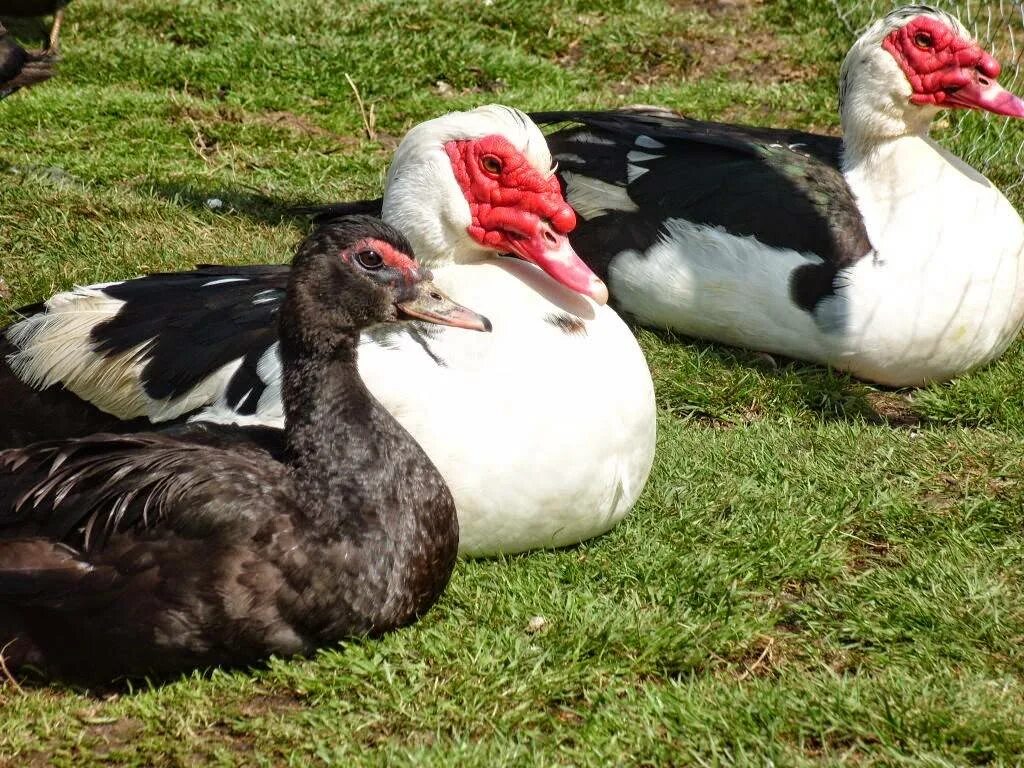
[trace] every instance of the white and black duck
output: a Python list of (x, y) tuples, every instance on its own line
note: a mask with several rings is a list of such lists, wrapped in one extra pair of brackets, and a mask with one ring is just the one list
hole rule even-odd
[(535, 114), (538, 122), (579, 124), (548, 136), (567, 198), (582, 219), (572, 238), (578, 252), (607, 281), (615, 304), (645, 324), (745, 347), (828, 364), (868, 380), (898, 387), (948, 379), (995, 358), (1006, 348), (1024, 323), (1024, 226), (1016, 210), (990, 181), (928, 137), (932, 120), (942, 108), (981, 109), (1001, 116), (1024, 117), (1024, 103), (997, 84), (1000, 66), (952, 15), (924, 6), (898, 8), (871, 26), (854, 44), (841, 70), (840, 107), (843, 139), (792, 131), (717, 124), (652, 113), (571, 112)]
[[(626, 514), (640, 494), (653, 462), (655, 435), (654, 391), (644, 357), (627, 326), (604, 302), (607, 290), (570, 248), (567, 237), (576, 219), (560, 193), (547, 146), (537, 126), (517, 110), (493, 106), (444, 116), (413, 128), (399, 146), (387, 175), (382, 216), (408, 236), (420, 260), (433, 270), (435, 282), (454, 299), (482, 311), (493, 322), (493, 334), (482, 335), (412, 323), (364, 333), (359, 370), (373, 393), (425, 449), (451, 487), (459, 511), (461, 551), (476, 555), (569, 544), (605, 532)], [(287, 266), (210, 267), (79, 289), (55, 296), (0, 338), (0, 402), (0, 445), (106, 429), (120, 430), (183, 419), (281, 427), (281, 372), (274, 321), (288, 276)]]
[(368, 216), (329, 223), (299, 246), (279, 314), (285, 430), (279, 457), (243, 430), (185, 427), (173, 434), (93, 435), (0, 452), (0, 646), (9, 670), (31, 665), (53, 675), (92, 683), (120, 676), (170, 675), (198, 667), (253, 664), (271, 655), (305, 654), (346, 637), (378, 635), (414, 622), (435, 603), (449, 580), (457, 554), (458, 527), (454, 502), (440, 475), (420, 447), (370, 393), (356, 370), (360, 331), (368, 326), (392, 323), (404, 315), (483, 331), (487, 320), (445, 298), (429, 281), (429, 273), (412, 262), (410, 245), (396, 230)]

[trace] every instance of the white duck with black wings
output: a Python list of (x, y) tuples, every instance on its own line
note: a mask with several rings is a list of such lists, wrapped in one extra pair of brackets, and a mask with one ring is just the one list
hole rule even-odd
[(652, 112), (564, 112), (533, 115), (540, 122), (582, 124), (548, 136), (567, 198), (582, 218), (572, 241), (585, 260), (608, 281), (614, 303), (644, 323), (726, 343), (828, 364), (887, 386), (915, 385), (951, 378), (1000, 355), (1024, 323), (1024, 226), (1016, 210), (990, 181), (928, 137), (932, 120), (943, 107), (975, 109), (1016, 117), (1024, 117), (1024, 103), (996, 83), (1001, 68), (952, 16), (923, 5), (897, 9), (870, 27), (853, 46), (841, 71), (842, 140), (799, 132), (708, 123)]
[[(411, 130), (396, 152), (386, 180), (383, 217), (404, 233), (442, 291), (489, 317), (494, 331), (486, 335), (413, 323), (364, 333), (359, 371), (373, 393), (426, 450), (451, 488), (459, 510), (461, 551), (474, 555), (570, 544), (609, 530), (631, 507), (642, 490), (653, 461), (655, 434), (654, 392), (646, 362), (627, 325), (606, 305), (607, 289), (575, 255), (566, 237), (576, 218), (559, 191), (543, 134), (523, 113), (503, 107), (485, 107), (432, 120)], [(280, 368), (274, 320), (289, 270), (286, 266), (208, 268), (80, 289), (57, 295), (7, 332), (0, 354), (8, 353), (9, 367), (0, 371), (0, 445), (103, 429), (133, 429), (186, 418), (275, 427), (281, 426)]]

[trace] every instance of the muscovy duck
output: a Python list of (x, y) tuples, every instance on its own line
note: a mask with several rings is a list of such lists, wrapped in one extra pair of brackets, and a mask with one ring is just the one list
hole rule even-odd
[(55, 56), (52, 50), (28, 51), (18, 44), (4, 26), (0, 23), (0, 100), (21, 89), (44, 81), (53, 76)]
[(31, 664), (59, 677), (95, 682), (121, 676), (170, 675), (198, 667), (253, 664), (272, 654), (304, 654), (347, 637), (377, 635), (412, 623), (435, 603), (449, 580), (457, 554), (458, 527), (454, 502), (437, 469), (411, 437), (369, 392), (356, 370), (360, 330), (372, 325), (393, 323), (401, 316), (486, 331), (487, 320), (445, 298), (429, 281), (429, 273), (412, 262), (410, 245), (396, 230), (369, 216), (334, 221), (305, 240), (297, 252), (279, 315), (285, 421), (283, 457), (279, 460), (237, 430), (223, 437), (197, 427), (194, 434), (91, 435), (0, 452), (0, 645), (9, 669)]
[(929, 138), (930, 123), (942, 107), (973, 109), (1015, 117), (1024, 117), (1024, 103), (997, 84), (1000, 66), (951, 14), (915, 4), (894, 10), (864, 32), (844, 60), (840, 85), (841, 139), (792, 131), (717, 124), (652, 113), (556, 112), (533, 115), (540, 123), (578, 123), (548, 137), (568, 199), (582, 220), (571, 238), (579, 254), (608, 282), (614, 303), (645, 324), (749, 348), (827, 364), (883, 385), (904, 386), (948, 379), (997, 357), (1009, 344), (1024, 323), (1024, 225), (1011, 204), (987, 179)]
[[(435, 282), (453, 298), (486, 314), (495, 328), (486, 336), (413, 323), (367, 331), (360, 353), (360, 370), (371, 391), (422, 445), (450, 485), (459, 510), (461, 551), (472, 556), (571, 544), (607, 531), (629, 510), (641, 492), (653, 462), (656, 410), (649, 368), (632, 334), (614, 311), (602, 305), (607, 291), (567, 244), (575, 216), (558, 189), (546, 143), (537, 126), (518, 110), (492, 106), (449, 115), (415, 126), (402, 141), (387, 174), (382, 216), (408, 236), (420, 260), (433, 269)], [(205, 267), (186, 273), (154, 276), (60, 293), (0, 337), (0, 401), (0, 445), (99, 430), (128, 430), (183, 418), (237, 424), (281, 426), (280, 369), (274, 319), (288, 274), (287, 266)]]

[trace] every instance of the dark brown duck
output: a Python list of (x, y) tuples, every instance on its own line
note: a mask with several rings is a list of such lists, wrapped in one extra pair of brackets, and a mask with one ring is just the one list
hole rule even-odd
[(356, 370), (359, 330), (406, 316), (459, 327), (488, 330), (488, 321), (443, 297), (411, 259), (409, 243), (392, 228), (366, 216), (328, 222), (302, 243), (296, 256), (279, 320), (286, 427), (280, 452), (244, 432), (185, 427), (168, 434), (96, 435), (0, 452), (0, 644), (10, 669), (31, 665), (53, 675), (89, 683), (129, 675), (165, 676), (197, 667), (252, 664), (272, 654), (303, 654), (346, 637), (377, 635), (413, 622), (433, 605), (448, 582), (456, 558), (458, 533), (454, 503), (442, 478), (415, 441), (368, 392)]

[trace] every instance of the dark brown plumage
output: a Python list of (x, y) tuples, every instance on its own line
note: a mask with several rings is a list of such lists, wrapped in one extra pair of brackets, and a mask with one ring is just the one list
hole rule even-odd
[(36, 52), (28, 51), (18, 44), (6, 29), (0, 23), (0, 100), (18, 90), (44, 81), (53, 76), (57, 54), (51, 49)]
[(375, 635), (413, 622), (436, 601), (448, 581), (456, 555), (458, 534), (454, 503), (440, 475), (418, 445), (367, 391), (356, 369), (356, 348), (362, 327), (395, 320), (400, 312), (443, 323), (486, 329), (486, 321), (443, 298), (406, 256), (410, 247), (395, 230), (365, 216), (328, 223), (299, 246), (280, 319), (286, 425), (283, 441), (237, 429), (185, 425), (165, 434), (101, 435), (39, 444), (0, 453), (0, 641), (9, 669), (33, 665), (50, 674), (89, 683), (124, 675), (165, 676), (200, 666), (252, 664), (268, 656), (305, 653), (348, 636)]
[(68, 4), (69, 0), (0, 0), (0, 16), (30, 17), (56, 14)]
[(0, 100), (18, 90), (47, 80), (55, 74), (55, 65), (59, 59), (60, 43), (60, 32), (63, 22), (64, 8), (70, 0), (0, 0), (0, 16), (17, 17), (26, 17), (50, 15), (54, 17), (45, 47), (38, 51), (29, 51), (20, 46), (0, 23)]

